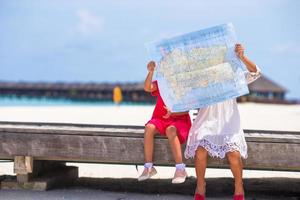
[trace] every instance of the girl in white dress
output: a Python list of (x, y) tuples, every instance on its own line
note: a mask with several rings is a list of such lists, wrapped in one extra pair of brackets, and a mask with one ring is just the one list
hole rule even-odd
[[(234, 200), (244, 200), (244, 194), (242, 178), (242, 173), (243, 167), (241, 158), (247, 158), (247, 146), (242, 128), (240, 122), (240, 117), (237, 105), (236, 99), (232, 99), (200, 109), (196, 118), (190, 130), (185, 153), (185, 158), (191, 158), (195, 157), (195, 166), (197, 178), (197, 187), (195, 193), (195, 200), (205, 200), (205, 172), (207, 164), (207, 155), (214, 157), (223, 158), (227, 157), (235, 182)], [(246, 66), (248, 70), (246, 73), (246, 78), (249, 83), (255, 81), (260, 75), (260, 71), (253, 62), (248, 59), (244, 54), (244, 47), (240, 44), (236, 44), (235, 49), (237, 55)]]

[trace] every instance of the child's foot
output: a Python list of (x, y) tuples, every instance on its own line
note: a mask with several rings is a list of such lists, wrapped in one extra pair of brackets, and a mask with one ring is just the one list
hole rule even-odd
[(145, 167), (143, 173), (138, 177), (138, 181), (143, 181), (149, 179), (153, 176), (157, 174), (157, 172), (155, 168), (154, 167), (148, 168)]
[(244, 195), (242, 194), (238, 195), (234, 195), (234, 198), (232, 199), (237, 200), (244, 200)]
[(244, 190), (243, 183), (235, 183), (234, 186), (235, 190), (234, 188), (234, 194), (233, 199), (236, 200), (243, 200), (245, 199), (244, 194)]
[(195, 192), (195, 196), (197, 194), (201, 196), (205, 197), (206, 189), (206, 183), (205, 182), (203, 183), (197, 183), (197, 186)]
[(204, 195), (196, 194), (194, 196), (194, 200), (205, 200), (205, 196)]
[[(235, 188), (234, 195), (238, 197), (238, 196), (242, 196), (244, 193), (243, 183), (235, 183)], [(245, 198), (240, 198), (243, 199)]]
[(184, 168), (183, 170), (180, 169), (176, 169), (174, 176), (173, 180), (172, 178), (172, 183), (175, 184), (179, 184), (185, 182), (186, 176), (187, 178), (187, 174)]

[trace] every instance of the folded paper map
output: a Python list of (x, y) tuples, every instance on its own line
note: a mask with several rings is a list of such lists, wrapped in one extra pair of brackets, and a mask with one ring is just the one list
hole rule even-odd
[(162, 40), (158, 42), (149, 43), (147, 47), (153, 60), (157, 63), (156, 72), (156, 77), (162, 98), (169, 109), (173, 112), (181, 112), (208, 106), (213, 104), (244, 95), (248, 93), (248, 89), (244, 74), (245, 69), (241, 62), (236, 55), (234, 51), (236, 42), (236, 38), (233, 25), (230, 23), (186, 34), (172, 38)]

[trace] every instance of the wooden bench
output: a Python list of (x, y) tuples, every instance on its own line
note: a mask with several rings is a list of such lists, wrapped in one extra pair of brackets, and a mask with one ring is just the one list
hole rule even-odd
[[(77, 167), (66, 167), (64, 162), (82, 162), (103, 163), (118, 164), (141, 165), (144, 163), (143, 149), (143, 139), (144, 127), (140, 126), (91, 125), (77, 124), (45, 123), (0, 122), (0, 159), (14, 160), (14, 170), (17, 175), (17, 181), (2, 181), (1, 188), (27, 188), (44, 190), (50, 188), (53, 182), (61, 181), (57, 176), (66, 181), (66, 176), (71, 180), (77, 179), (78, 173)], [(300, 132), (260, 131), (262, 130), (245, 130), (245, 134), (248, 146), (248, 151), (249, 157), (244, 162), (246, 169), (257, 169), (280, 170), (300, 171)], [(156, 165), (169, 166), (174, 165), (173, 158), (166, 138), (158, 136), (155, 140), (155, 148), (154, 157)], [(219, 168), (228, 168), (227, 160), (209, 159), (209, 163), (208, 167)], [(39, 179), (46, 172), (52, 176), (51, 180), (46, 181)], [(190, 159), (185, 161), (188, 166), (193, 166), (193, 160)], [(40, 180), (40, 186), (36, 183)], [(56, 170), (56, 176), (53, 175)]]

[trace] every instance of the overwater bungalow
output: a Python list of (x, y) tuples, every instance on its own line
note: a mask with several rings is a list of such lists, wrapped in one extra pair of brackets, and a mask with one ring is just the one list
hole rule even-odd
[(273, 103), (288, 103), (285, 98), (286, 94), (288, 90), (279, 84), (274, 81), (270, 80), (269, 78), (264, 75), (262, 75), (259, 79), (249, 85), (249, 88), (250, 94), (240, 98), (241, 101), (252, 101), (256, 102)]
[[(156, 100), (148, 93), (144, 92), (143, 83), (72, 83), (48, 83), (38, 82), (34, 83), (28, 82), (0, 82), (0, 95), (21, 97), (19, 96), (34, 97), (63, 98), (78, 100), (113, 101), (113, 91), (116, 86), (120, 86), (122, 93), (123, 101), (128, 102), (133, 102), (152, 103)], [(263, 75), (261, 78), (249, 85), (250, 94), (239, 98), (238, 101), (243, 102), (248, 101), (270, 103), (290, 103), (284, 99), (287, 91), (288, 90)]]

